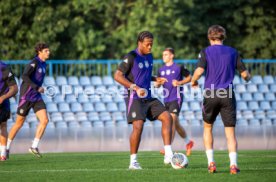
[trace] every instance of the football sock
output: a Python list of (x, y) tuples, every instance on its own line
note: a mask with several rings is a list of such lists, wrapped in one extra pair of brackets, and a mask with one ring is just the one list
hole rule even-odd
[(130, 162), (131, 164), (137, 162), (137, 154), (131, 154), (130, 157)]
[(6, 146), (3, 146), (2, 144), (1, 149), (1, 156), (6, 156)]
[(165, 152), (165, 156), (172, 156), (173, 154), (172, 150), (171, 145), (166, 145), (164, 146)]
[(38, 148), (38, 146), (40, 139), (36, 138), (33, 140), (32, 147), (33, 148)]
[(230, 166), (235, 165), (237, 166), (237, 153), (235, 152), (230, 152), (229, 154), (230, 162)]
[(206, 154), (208, 161), (208, 165), (212, 162), (214, 162), (214, 152), (211, 148), (210, 150), (206, 150)]
[(7, 141), (7, 150), (11, 149), (10, 148), (10, 146), (13, 140), (9, 139)]

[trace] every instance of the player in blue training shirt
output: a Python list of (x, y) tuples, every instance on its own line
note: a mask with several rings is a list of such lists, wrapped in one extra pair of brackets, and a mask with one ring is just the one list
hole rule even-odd
[(126, 55), (114, 75), (114, 79), (121, 84), (126, 87), (126, 92), (125, 99), (127, 110), (126, 112), (127, 116), (127, 120), (129, 124), (132, 124), (133, 128), (132, 132), (130, 136), (130, 164), (129, 169), (142, 169), (140, 165), (137, 160), (137, 154), (140, 142), (143, 129), (143, 125), (147, 118), (150, 120), (154, 120), (159, 119), (162, 123), (162, 134), (164, 145), (165, 150), (164, 163), (169, 164), (171, 160), (173, 153), (171, 147), (171, 137), (172, 123), (170, 115), (166, 110), (162, 103), (157, 99), (151, 97), (151, 92), (150, 88), (152, 80), (157, 81), (162, 83), (168, 80), (162, 78), (158, 78), (152, 77), (153, 59), (151, 52), (152, 47), (153, 43), (153, 34), (147, 31), (142, 31), (138, 36), (137, 42), (138, 46), (137, 48)]
[(1, 153), (0, 160), (4, 162), (7, 158), (7, 148), (6, 150), (8, 133), (7, 130), (7, 121), (10, 117), (10, 105), (9, 98), (13, 96), (18, 92), (18, 88), (15, 80), (14, 75), (11, 70), (6, 64), (1, 61), (0, 62), (0, 121), (1, 133), (0, 137), (1, 149)]
[(223, 45), (223, 41), (226, 37), (226, 31), (222, 26), (214, 25), (208, 29), (208, 38), (211, 45), (204, 49), (200, 53), (197, 68), (194, 73), (191, 83), (193, 87), (199, 86), (197, 81), (204, 72), (206, 72), (205, 79), (205, 83), (204, 87), (205, 89), (202, 112), (203, 110), (204, 129), (204, 133), (203, 135), (205, 148), (208, 161), (208, 171), (212, 173), (216, 172), (216, 165), (214, 160), (212, 128), (218, 114), (220, 113), (224, 124), (229, 153), (230, 163), (230, 174), (236, 174), (240, 171), (237, 164), (237, 142), (235, 134), (236, 116), (236, 100), (232, 85), (235, 74), (235, 70), (237, 69), (245, 81), (249, 81), (251, 77), (249, 73), (246, 69), (241, 57), (236, 49)]
[[(188, 157), (191, 153), (191, 150), (194, 144), (193, 140), (190, 140), (186, 133), (184, 129), (179, 122), (179, 113), (181, 109), (182, 104), (184, 95), (183, 94), (183, 85), (191, 81), (191, 76), (189, 71), (182, 65), (174, 63), (174, 48), (166, 48), (163, 52), (163, 62), (165, 63), (158, 71), (158, 77), (166, 78), (169, 82), (164, 82), (163, 86), (164, 100), (165, 106), (167, 110), (171, 115), (173, 120), (172, 135), (172, 142), (175, 135), (175, 129), (179, 135), (185, 140), (186, 146), (186, 154)], [(160, 153), (164, 155), (164, 150), (161, 150)], [(161, 86), (161, 84), (157, 83), (157, 87)]]
[(38, 157), (42, 157), (38, 149), (38, 145), (40, 140), (43, 135), (46, 128), (48, 122), (48, 118), (45, 104), (40, 93), (44, 93), (44, 89), (42, 86), (43, 82), (46, 72), (47, 64), (46, 66), (46, 61), (49, 57), (50, 53), (49, 46), (44, 43), (40, 43), (35, 46), (36, 55), (33, 59), (25, 68), (22, 78), (23, 81), (20, 88), (20, 98), (18, 107), (17, 112), (17, 117), (15, 123), (11, 129), (9, 134), (7, 148), (9, 153), (10, 146), (12, 141), (15, 137), (17, 133), (22, 126), (31, 108), (33, 109), (36, 115), (40, 122), (37, 128), (35, 136), (32, 145), (29, 149), (31, 153)]

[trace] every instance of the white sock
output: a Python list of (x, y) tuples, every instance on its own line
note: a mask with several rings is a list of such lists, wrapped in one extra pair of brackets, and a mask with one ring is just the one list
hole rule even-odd
[(190, 141), (190, 139), (187, 135), (186, 138), (184, 138), (185, 143), (188, 144)]
[(172, 156), (173, 154), (172, 150), (171, 145), (165, 145), (164, 148), (165, 152), (165, 156)]
[(130, 164), (132, 164), (136, 162), (137, 162), (137, 154), (131, 154), (130, 157)]
[(36, 138), (33, 140), (32, 147), (33, 148), (38, 148), (38, 146), (40, 139)]
[(230, 152), (229, 154), (230, 162), (230, 166), (235, 165), (237, 166), (237, 153), (235, 152)]
[(7, 150), (11, 149), (10, 148), (10, 146), (13, 140), (9, 139), (7, 141)]
[(1, 156), (5, 156), (6, 158), (6, 149), (7, 147), (2, 145), (1, 148)]
[(208, 166), (211, 162), (215, 162), (214, 159), (214, 153), (213, 149), (209, 149), (211, 150), (206, 150), (206, 154), (208, 161)]

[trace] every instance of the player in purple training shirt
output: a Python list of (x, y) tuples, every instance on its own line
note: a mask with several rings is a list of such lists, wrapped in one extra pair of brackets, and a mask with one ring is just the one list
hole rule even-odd
[(166, 110), (163, 104), (157, 99), (151, 97), (151, 93), (150, 88), (151, 84), (151, 80), (156, 81), (163, 83), (168, 80), (162, 78), (158, 78), (152, 77), (153, 59), (151, 52), (152, 47), (153, 43), (153, 34), (147, 31), (142, 31), (138, 36), (137, 43), (138, 47), (126, 55), (114, 75), (114, 79), (121, 84), (126, 87), (126, 92), (125, 99), (127, 110), (127, 120), (129, 124), (132, 124), (133, 130), (130, 136), (130, 164), (129, 168), (134, 170), (138, 169), (142, 169), (137, 159), (137, 154), (140, 142), (143, 129), (143, 125), (147, 118), (150, 120), (154, 120), (159, 119), (162, 123), (162, 135), (165, 149), (164, 164), (170, 164), (173, 153), (171, 147), (171, 135), (172, 123), (170, 115)]
[(44, 43), (38, 43), (35, 48), (36, 55), (33, 59), (25, 68), (22, 78), (23, 81), (20, 88), (20, 98), (18, 107), (17, 112), (17, 116), (16, 121), (9, 133), (7, 148), (9, 152), (11, 142), (15, 137), (17, 133), (22, 126), (31, 108), (33, 109), (36, 115), (40, 122), (37, 128), (35, 136), (32, 145), (29, 149), (31, 153), (38, 157), (42, 157), (38, 149), (38, 145), (40, 140), (43, 135), (46, 128), (48, 122), (48, 118), (45, 104), (40, 93), (44, 93), (44, 89), (42, 86), (43, 82), (46, 72), (47, 64), (46, 66), (46, 61), (49, 57), (50, 53), (49, 46)]
[[(178, 118), (181, 108), (183, 100), (183, 85), (190, 82), (191, 81), (191, 77), (190, 72), (183, 66), (185, 65), (181, 65), (174, 63), (174, 56), (175, 56), (173, 48), (166, 48), (163, 52), (163, 62), (165, 63), (158, 71), (158, 77), (162, 77), (167, 79), (168, 81), (163, 84), (164, 94), (164, 100), (165, 106), (167, 110), (171, 115), (173, 120), (172, 135), (172, 141), (173, 141), (175, 134), (175, 129), (179, 135), (185, 140), (186, 146), (186, 155), (190, 155), (191, 154), (191, 150), (194, 144), (194, 143), (187, 135), (184, 128), (183, 128), (179, 122), (179, 118)], [(164, 155), (164, 150), (161, 150), (160, 153)], [(157, 83), (157, 87), (161, 86), (162, 85)]]
[(1, 149), (1, 154), (0, 159), (1, 161), (5, 161), (7, 157), (7, 148), (6, 150), (7, 143), (7, 139), (8, 135), (7, 130), (7, 121), (10, 117), (10, 105), (9, 98), (13, 97), (18, 92), (18, 88), (15, 80), (14, 75), (11, 70), (6, 64), (1, 61), (0, 62), (0, 121), (1, 133), (0, 137)]
[(205, 81), (205, 89), (202, 112), (203, 110), (204, 129), (204, 133), (203, 135), (205, 148), (208, 161), (208, 171), (212, 173), (216, 172), (216, 165), (214, 160), (212, 128), (218, 114), (220, 113), (224, 124), (229, 153), (230, 163), (230, 174), (236, 174), (240, 171), (237, 164), (237, 142), (235, 134), (236, 116), (236, 100), (232, 85), (232, 82), (234, 78), (236, 69), (237, 69), (245, 81), (249, 81), (251, 77), (242, 61), (242, 59), (237, 50), (231, 47), (223, 45), (223, 41), (226, 37), (226, 31), (222, 26), (214, 25), (208, 29), (208, 38), (211, 45), (200, 52), (198, 66), (194, 73), (191, 83), (193, 87), (197, 87), (198, 83), (197, 81), (204, 72), (206, 72)]

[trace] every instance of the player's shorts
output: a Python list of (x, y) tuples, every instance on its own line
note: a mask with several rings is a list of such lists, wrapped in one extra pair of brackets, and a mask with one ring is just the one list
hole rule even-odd
[(24, 117), (27, 116), (31, 108), (33, 108), (33, 109), (35, 113), (40, 110), (45, 109), (46, 109), (46, 106), (43, 100), (42, 100), (35, 102), (28, 101), (24, 100), (20, 100), (19, 105), (17, 110), (17, 114)]
[(8, 110), (4, 108), (1, 108), (0, 106), (0, 123), (5, 122), (10, 118), (10, 110)]
[(212, 124), (215, 122), (216, 118), (219, 113), (221, 114), (221, 117), (225, 127), (235, 127), (236, 123), (236, 103), (235, 94), (233, 90), (226, 89), (228, 94), (224, 94), (225, 98), (219, 97), (215, 94), (213, 94), (213, 97), (210, 97), (211, 92), (210, 90), (206, 91), (208, 97), (204, 96), (203, 104), (202, 108), (203, 118), (204, 121), (210, 124)]
[(178, 116), (180, 112), (182, 106), (182, 102), (178, 102), (176, 99), (175, 101), (167, 102), (165, 103), (165, 107), (168, 112), (171, 113), (176, 114)]
[(151, 121), (156, 120), (160, 114), (167, 110), (165, 108), (164, 106), (159, 100), (155, 98), (147, 99), (134, 99), (132, 100), (128, 98), (125, 99), (126, 104), (127, 112), (126, 110), (127, 120), (130, 125), (133, 121), (140, 120), (146, 121), (146, 119), (149, 119)]

